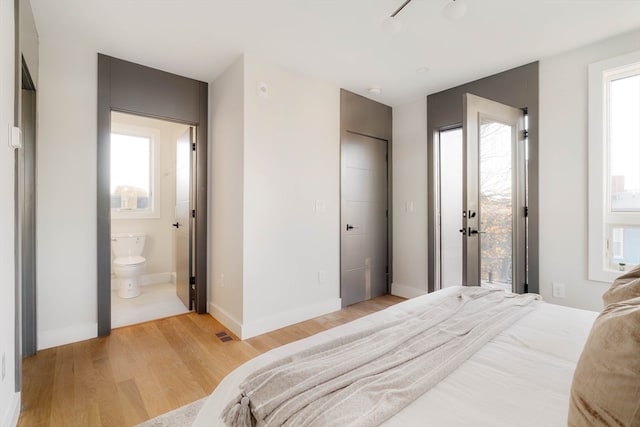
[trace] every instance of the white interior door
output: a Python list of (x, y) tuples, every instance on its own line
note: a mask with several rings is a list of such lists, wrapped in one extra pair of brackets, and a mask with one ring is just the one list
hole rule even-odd
[(524, 293), (526, 286), (526, 232), (525, 151), (524, 112), (520, 109), (508, 106), (470, 94), (464, 94), (463, 138), (464, 146), (463, 234), (463, 283), (470, 286), (490, 285)]
[(176, 276), (176, 293), (186, 307), (191, 310), (193, 302), (191, 286), (192, 266), (192, 214), (192, 191), (191, 187), (193, 147), (193, 127), (189, 127), (179, 138), (176, 143), (176, 198), (174, 231)]
[(387, 141), (361, 135), (349, 133), (341, 142), (341, 228), (341, 296), (343, 305), (349, 305), (387, 293), (388, 272), (387, 172)]

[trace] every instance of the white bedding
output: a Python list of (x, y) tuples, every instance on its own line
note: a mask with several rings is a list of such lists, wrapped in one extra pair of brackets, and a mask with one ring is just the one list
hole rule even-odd
[[(382, 425), (387, 427), (428, 426), (566, 426), (569, 390), (575, 365), (597, 313), (537, 302), (535, 310), (501, 333), (450, 375), (399, 413)], [(278, 348), (252, 359), (229, 374), (207, 399), (193, 426), (222, 426), (221, 413), (225, 406), (239, 394), (238, 386), (249, 373), (274, 361), (281, 357), (341, 335), (352, 333), (393, 319), (401, 313), (425, 302), (434, 302), (455, 292), (457, 288), (453, 287), (404, 302), (382, 311), (290, 344)]]

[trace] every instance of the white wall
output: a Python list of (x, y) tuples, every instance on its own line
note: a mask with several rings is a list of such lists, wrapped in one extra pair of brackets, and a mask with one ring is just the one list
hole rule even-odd
[(97, 336), (96, 286), (96, 145), (97, 59), (95, 50), (74, 42), (60, 42), (44, 38), (40, 40), (40, 64), (38, 102), (37, 199), (37, 273), (38, 281), (37, 302), (38, 348), (41, 349)]
[(209, 86), (210, 121), (209, 180), (210, 195), (209, 202), (209, 273), (208, 284), (209, 312), (240, 337), (243, 318), (243, 206), (244, 184), (244, 60), (242, 56)]
[[(211, 272), (210, 312), (240, 337), (245, 338), (339, 309), (339, 89), (322, 82), (275, 66), (257, 57), (244, 55), (211, 85), (212, 145), (210, 165), (212, 183)], [(258, 85), (265, 83), (268, 88), (267, 96), (259, 95)]]
[[(340, 107), (339, 89), (321, 81), (274, 66), (254, 56), (245, 56), (244, 245), (244, 316), (243, 337), (257, 334), (339, 309), (339, 243)], [(268, 85), (268, 97), (260, 97), (256, 86), (262, 82)]]
[[(587, 164), (588, 146), (588, 64), (637, 50), (640, 46), (640, 30), (630, 33), (553, 57), (545, 59), (540, 62), (540, 228), (540, 292), (546, 301), (582, 308), (597, 310), (602, 308), (601, 296), (610, 284), (587, 280), (588, 274), (588, 188), (587, 184), (588, 172)], [(566, 284), (566, 299), (553, 298), (551, 288), (553, 282)]]
[[(159, 181), (160, 189), (155, 192), (160, 194), (160, 217), (143, 219), (111, 219), (111, 233), (136, 232), (142, 232), (146, 234), (145, 244), (143, 255), (147, 260), (145, 270), (145, 275), (164, 275), (175, 272), (174, 237), (175, 205), (176, 155), (176, 141), (189, 127), (186, 125), (122, 113), (113, 113), (112, 124), (117, 122), (126, 125), (140, 126), (158, 130), (159, 140), (156, 147), (159, 151)], [(146, 283), (143, 277), (143, 284)]]
[(14, 196), (14, 151), (8, 147), (9, 129), (14, 123), (14, 40), (14, 0), (0, 0), (0, 197), (3, 201), (0, 206), (0, 370), (5, 373), (0, 379), (0, 427), (14, 426), (19, 412), (20, 396), (15, 391), (15, 360), (14, 356), (16, 348), (15, 323), (15, 263), (14, 242), (15, 234), (14, 211), (15, 207)]
[(412, 297), (427, 293), (428, 272), (427, 259), (427, 183), (428, 175), (427, 152), (427, 109), (426, 96), (411, 103), (393, 108), (393, 150), (392, 154), (393, 170), (393, 275), (392, 294), (406, 297)]

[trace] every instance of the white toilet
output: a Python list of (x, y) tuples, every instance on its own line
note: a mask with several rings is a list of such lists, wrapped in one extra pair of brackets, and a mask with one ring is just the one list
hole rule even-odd
[(142, 255), (145, 241), (145, 233), (119, 233), (112, 235), (112, 242), (111, 247), (115, 256), (114, 263), (114, 272), (116, 276), (118, 293), (119, 298), (134, 298), (140, 294), (140, 277), (143, 273), (146, 260)]

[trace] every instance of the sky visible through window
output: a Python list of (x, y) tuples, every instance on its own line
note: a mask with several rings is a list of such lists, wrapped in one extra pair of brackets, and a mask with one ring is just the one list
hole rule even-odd
[(112, 133), (111, 136), (111, 195), (115, 194), (118, 187), (126, 187), (138, 189), (141, 193), (148, 196), (150, 189), (150, 138)]
[(610, 145), (609, 149), (611, 185), (611, 209), (617, 211), (640, 210), (640, 158), (640, 75), (622, 78), (611, 81), (610, 86), (610, 116), (609, 139)]

